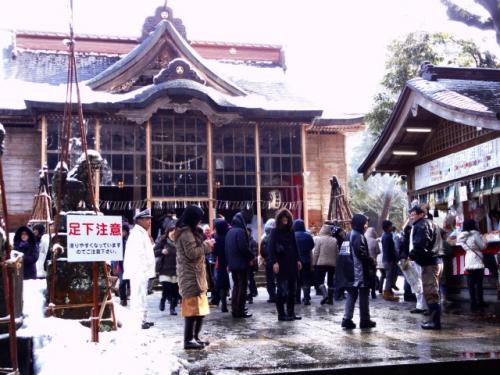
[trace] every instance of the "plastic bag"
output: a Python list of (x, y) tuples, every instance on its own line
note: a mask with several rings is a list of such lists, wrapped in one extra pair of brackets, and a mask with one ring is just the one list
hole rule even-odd
[(410, 285), (413, 293), (423, 293), (423, 288), (421, 274), (421, 269), (419, 265), (415, 262), (409, 259), (401, 259), (398, 264), (406, 280)]

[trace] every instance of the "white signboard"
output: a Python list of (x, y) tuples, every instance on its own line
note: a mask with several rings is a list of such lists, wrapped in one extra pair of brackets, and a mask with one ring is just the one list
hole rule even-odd
[(417, 190), (445, 182), (451, 181), (472, 175), (478, 173), (500, 167), (500, 137), (498, 138), (440, 158), (424, 164), (415, 167), (415, 189)]
[(118, 261), (123, 259), (122, 238), (122, 220), (120, 216), (106, 216), (74, 215), (68, 215), (67, 220), (67, 244), (68, 262), (75, 262), (110, 261)]

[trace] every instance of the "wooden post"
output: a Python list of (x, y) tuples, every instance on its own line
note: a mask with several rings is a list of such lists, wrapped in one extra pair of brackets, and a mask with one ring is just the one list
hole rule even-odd
[(306, 124), (301, 124), (301, 142), (302, 160), (302, 164), (303, 190), (302, 188), (303, 194), (302, 195), (304, 217), (303, 217), (306, 229), (309, 227), (309, 223), (307, 199), (308, 190), (307, 187), (308, 173), (307, 169), (306, 137)]
[(149, 119), (146, 124), (146, 178), (147, 208), (151, 209), (152, 199), (152, 188), (151, 183), (152, 179), (151, 172), (152, 150), (151, 143), (151, 122)]
[(261, 201), (261, 181), (260, 158), (260, 152), (259, 129), (259, 124), (255, 122), (255, 129), (254, 133), (255, 141), (255, 162), (256, 184), (256, 196), (257, 222), (257, 232), (259, 248), (259, 255), (260, 253), (260, 240), (262, 237), (262, 224)]
[[(96, 119), (94, 132), (95, 130), (95, 147), (96, 151), (100, 153), (101, 151), (101, 146), (100, 142), (101, 134), (101, 124), (100, 119)], [(95, 191), (96, 207), (100, 207), (99, 203), (100, 201), (100, 170), (96, 170), (95, 183)]]
[(42, 115), (41, 122), (41, 168), (42, 168), (47, 165), (47, 136), (48, 126), (47, 119), (45, 115)]
[(209, 225), (212, 230), (214, 226), (215, 215), (214, 206), (214, 186), (213, 182), (214, 180), (213, 149), (212, 128), (212, 124), (209, 120), (207, 123), (207, 158), (208, 180), (208, 213)]

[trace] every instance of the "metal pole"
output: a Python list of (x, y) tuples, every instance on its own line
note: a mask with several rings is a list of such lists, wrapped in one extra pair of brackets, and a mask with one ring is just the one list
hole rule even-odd
[(91, 320), (91, 341), (97, 343), (99, 342), (99, 294), (98, 277), (99, 271), (98, 262), (93, 262), (92, 266), (93, 292), (93, 304)]

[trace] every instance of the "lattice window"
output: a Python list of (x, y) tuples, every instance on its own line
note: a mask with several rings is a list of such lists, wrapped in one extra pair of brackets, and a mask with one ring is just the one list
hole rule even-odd
[(441, 119), (439, 125), (429, 138), (424, 145), (421, 157), (424, 158), (464, 143), (468, 142), (486, 134), (491, 133), (491, 130), (487, 129), (483, 129), (478, 131), (476, 127), (460, 125), (447, 120)]
[(294, 187), (298, 185), (302, 185), (301, 133), (301, 126), (262, 126), (260, 132), (260, 150), (261, 182), (263, 187)]
[(127, 120), (118, 118), (108, 118), (101, 120), (101, 154), (105, 161), (101, 175), (101, 186), (110, 186), (129, 187), (133, 186), (142, 187), (146, 187), (146, 153), (145, 126), (136, 124)]
[(151, 119), (152, 127), (152, 192), (154, 197), (208, 197), (207, 146), (207, 121), (199, 116), (158, 114)]
[(250, 125), (246, 124), (244, 125), (228, 125), (214, 129), (213, 136), (214, 143), (213, 147), (214, 159), (214, 164), (216, 176), (216, 183), (218, 187), (252, 187), (256, 185), (255, 168), (255, 146), (254, 127)]

